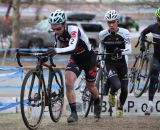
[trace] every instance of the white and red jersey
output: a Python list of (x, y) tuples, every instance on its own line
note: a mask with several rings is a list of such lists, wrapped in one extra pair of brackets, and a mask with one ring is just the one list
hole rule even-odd
[(64, 32), (61, 36), (55, 36), (56, 42), (56, 49), (55, 47), (56, 53), (60, 54), (61, 53), (71, 53), (73, 55), (79, 55), (86, 51), (89, 52), (91, 51), (91, 45), (89, 41), (87, 36), (82, 29), (77, 27), (77, 26), (72, 25), (68, 25)]

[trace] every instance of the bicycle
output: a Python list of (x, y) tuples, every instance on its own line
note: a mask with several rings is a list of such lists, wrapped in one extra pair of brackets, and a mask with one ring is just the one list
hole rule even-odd
[[(18, 66), (23, 67), (21, 63), (20, 58), (23, 56), (29, 56), (37, 58), (38, 60), (35, 68), (28, 71), (24, 77), (21, 89), (20, 98), (20, 105), (22, 118), (24, 123), (26, 127), (32, 130), (37, 129), (39, 126), (41, 122), (43, 114), (44, 114), (45, 106), (48, 106), (50, 116), (53, 122), (58, 122), (61, 116), (63, 108), (64, 100), (64, 84), (63, 77), (61, 71), (57, 68), (52, 68), (57, 66), (53, 63), (53, 57), (51, 53), (43, 52), (33, 52), (23, 51), (17, 50), (16, 59), (17, 57)], [(44, 68), (45, 66), (48, 71), (49, 77), (48, 75), (48, 81), (48, 88), (44, 77)], [(49, 60), (49, 64), (45, 63)]]
[[(149, 72), (149, 65), (151, 57), (151, 54), (149, 48), (150, 50), (150, 45), (154, 44), (158, 44), (152, 41), (150, 41), (146, 39), (143, 41), (148, 44), (147, 45), (147, 46), (144, 52), (141, 52), (141, 55), (138, 56), (142, 56), (138, 59), (140, 60), (140, 64), (138, 68), (135, 68), (136, 71), (136, 69), (139, 70), (134, 72), (135, 74), (135, 78), (136, 84), (138, 81), (138, 86), (135, 87), (135, 86), (133, 86), (134, 92), (135, 97), (139, 97), (143, 95), (142, 94), (148, 90), (148, 86), (150, 77), (151, 76)], [(160, 88), (159, 90), (159, 84), (160, 84), (158, 80), (157, 82), (154, 89), (159, 92)], [(143, 67), (145, 68), (145, 72), (143, 75), (142, 71), (143, 73)], [(140, 86), (140, 83), (141, 85), (143, 81), (144, 83), (144, 85)], [(133, 84), (135, 85), (135, 83)], [(147, 66), (144, 66), (145, 65)]]
[[(151, 44), (155, 44), (153, 43), (155, 42), (149, 41), (146, 39), (147, 40), (143, 41), (147, 43), (147, 45), (144, 52), (140, 52), (139, 55), (138, 54), (135, 58), (135, 61), (132, 68), (131, 67), (130, 77), (129, 75), (130, 80), (130, 82), (129, 80), (131, 86), (129, 92), (130, 93), (132, 93), (134, 90), (134, 96), (138, 98), (139, 97), (147, 90), (143, 88), (145, 87), (143, 86), (147, 86), (142, 84), (146, 84), (147, 81), (148, 83), (149, 70), (150, 61), (152, 53), (150, 52), (150, 48)], [(138, 41), (137, 44), (135, 46), (136, 48), (139, 44), (139, 43)]]

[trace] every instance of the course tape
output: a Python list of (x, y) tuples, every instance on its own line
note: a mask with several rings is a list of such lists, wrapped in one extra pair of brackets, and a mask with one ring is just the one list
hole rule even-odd
[[(34, 49), (29, 48), (31, 49), (23, 48), (12, 48), (4, 49), (0, 48), (0, 52), (8, 51), (12, 51), (15, 52), (13, 51), (17, 52), (17, 50), (20, 51), (24, 51), (37, 52), (45, 52), (49, 49), (42, 48), (44, 49), (32, 48)], [(141, 51), (132, 51), (131, 55), (132, 54), (136, 54), (140, 52)]]
[[(10, 48), (8, 49), (0, 49), (0, 52), (9, 51), (15, 51), (16, 53), (17, 50), (22, 51), (37, 52), (45, 52), (49, 49), (26, 49), (14, 48)], [(70, 59), (68, 58), (54, 58), (53, 61), (56, 62), (66, 62)], [(21, 58), (21, 61), (37, 61), (37, 59), (35, 58)], [(0, 60), (12, 61), (16, 61), (16, 58), (0, 58)], [(128, 62), (132, 62), (135, 61), (135, 58), (130, 58), (129, 57)], [(134, 55), (139, 53), (139, 51), (134, 51), (134, 53), (133, 51), (131, 55)]]
[(23, 48), (25, 49), (19, 48), (14, 48), (2, 49), (1, 47), (0, 52), (9, 51), (14, 51), (12, 52), (16, 51), (15, 52), (18, 50), (19, 51), (24, 51), (37, 52), (45, 52), (49, 49), (40, 49), (36, 48), (38, 49), (32, 48), (34, 49), (29, 49), (25, 48), (27, 49)]
[[(53, 61), (56, 62), (66, 62), (70, 59), (68, 58), (54, 58)], [(37, 58), (20, 58), (21, 61), (26, 61), (30, 62), (37, 61)], [(11, 61), (16, 61), (16, 58), (0, 58), (0, 60)]]
[[(56, 62), (66, 62), (70, 59), (68, 58), (54, 58), (53, 61)], [(21, 58), (20, 57), (21, 61), (25, 61), (30, 62), (37, 61), (37, 58)], [(16, 61), (16, 58), (0, 58), (0, 60), (12, 61)], [(130, 58), (129, 57), (128, 62), (134, 62), (135, 60), (135, 58)]]
[[(14, 103), (10, 103), (0, 102), (0, 104), (0, 111), (3, 111), (11, 108), (14, 107), (18, 106), (20, 103), (20, 101)], [(3, 107), (1, 107), (1, 106), (5, 106)]]
[(23, 68), (14, 67), (4, 66), (0, 66), (0, 70), (10, 71), (14, 71), (12, 72), (0, 72), (0, 78), (4, 77), (8, 77), (7, 78), (12, 76), (21, 75), (23, 74)]

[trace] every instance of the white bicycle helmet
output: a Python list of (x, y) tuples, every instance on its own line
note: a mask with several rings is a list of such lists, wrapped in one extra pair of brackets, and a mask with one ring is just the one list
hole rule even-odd
[(119, 13), (115, 10), (110, 10), (106, 12), (105, 17), (104, 17), (106, 21), (108, 21), (119, 20)]
[(66, 16), (64, 10), (58, 9), (54, 12), (52, 12), (48, 19), (48, 22), (51, 24), (61, 24), (65, 22), (66, 20)]

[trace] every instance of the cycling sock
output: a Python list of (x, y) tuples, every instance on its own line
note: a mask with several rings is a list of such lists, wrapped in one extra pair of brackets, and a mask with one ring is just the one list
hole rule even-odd
[(76, 107), (76, 103), (69, 103), (71, 110), (71, 112), (76, 113), (77, 113)]
[(99, 104), (100, 100), (99, 96), (98, 98), (94, 99), (94, 103), (95, 105)]
[(117, 106), (118, 110), (123, 110), (123, 106), (120, 101), (121, 100), (117, 100)]

